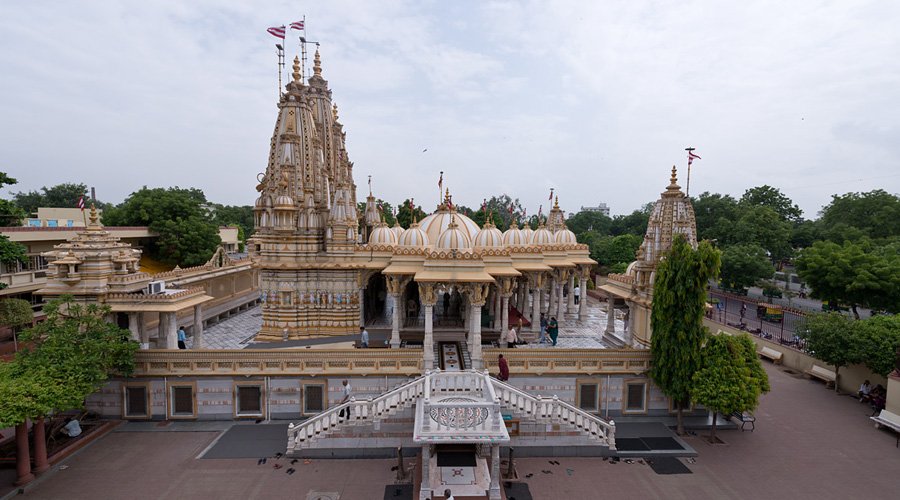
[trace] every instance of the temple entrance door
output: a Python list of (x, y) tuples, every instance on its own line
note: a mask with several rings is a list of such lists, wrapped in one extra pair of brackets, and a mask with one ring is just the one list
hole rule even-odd
[(448, 285), (443, 287), (439, 290), (435, 307), (435, 327), (445, 329), (457, 329), (464, 328), (465, 301), (457, 286), (452, 286)]
[(377, 273), (369, 278), (365, 292), (364, 312), (366, 325), (378, 325), (385, 324), (390, 327), (390, 319), (386, 305), (388, 295), (385, 277), (381, 273)]

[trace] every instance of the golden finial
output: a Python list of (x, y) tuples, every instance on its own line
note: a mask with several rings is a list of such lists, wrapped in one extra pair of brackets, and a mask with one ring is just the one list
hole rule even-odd
[(315, 76), (321, 77), (322, 72), (320, 54), (317, 47), (314, 57), (314, 64), (313, 71)]
[(299, 57), (295, 56), (292, 67), (293, 71), (292, 75), (294, 83), (300, 83), (301, 81), (302, 73), (300, 67), (300, 62)]
[(90, 222), (88, 229), (98, 230), (100, 229), (99, 218), (97, 210), (94, 203), (92, 201), (89, 218)]
[(554, 207), (556, 209), (560, 208), (559, 207), (558, 202), (558, 194), (555, 198)]
[(673, 165), (671, 173), (671, 176), (670, 181), (671, 185), (676, 185), (677, 183), (677, 172), (676, 167), (677, 166)]

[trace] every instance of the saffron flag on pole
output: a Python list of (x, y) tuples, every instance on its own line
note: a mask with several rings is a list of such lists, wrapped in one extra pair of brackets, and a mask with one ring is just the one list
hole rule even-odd
[(442, 189), (443, 176), (443, 172), (441, 170), (438, 183), (439, 189)]
[(305, 30), (304, 21), (298, 21), (296, 22), (292, 22), (290, 25), (290, 29), (299, 30)]
[(84, 197), (83, 195), (78, 199), (76, 207), (82, 210), (80, 211), (84, 211), (85, 210), (85, 206)]
[(285, 39), (285, 26), (280, 26), (282, 27), (271, 27), (267, 29), (267, 32), (272, 35), (276, 37), (281, 39)]
[(554, 189), (552, 188), (551, 187), (549, 198), (548, 196), (548, 200), (552, 201), (553, 197), (553, 193)]

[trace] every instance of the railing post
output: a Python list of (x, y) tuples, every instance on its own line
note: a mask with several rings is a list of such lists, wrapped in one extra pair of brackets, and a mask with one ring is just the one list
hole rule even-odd
[(611, 420), (607, 429), (606, 434), (607, 441), (610, 451), (616, 451), (615, 438), (615, 421)]

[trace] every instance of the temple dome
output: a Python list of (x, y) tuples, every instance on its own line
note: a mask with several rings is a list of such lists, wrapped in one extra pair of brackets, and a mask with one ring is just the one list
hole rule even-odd
[(402, 226), (398, 225), (400, 224), (395, 219), (395, 224), (391, 228), (398, 240), (405, 231)]
[(294, 200), (290, 196), (286, 195), (281, 195), (276, 198), (275, 203), (275, 208), (294, 208)]
[(527, 225), (527, 222), (521, 230), (526, 245), (530, 240), (531, 236), (534, 232), (528, 224)]
[(502, 247), (504, 243), (504, 235), (492, 222), (488, 221), (485, 225), (476, 235), (473, 241), (473, 246), (476, 248), (493, 248)]
[(425, 217), (419, 224), (422, 230), (426, 232), (430, 241), (437, 242), (441, 234), (445, 232), (449, 226), (452, 218), (462, 232), (463, 231), (470, 242), (476, 235), (480, 229), (474, 221), (467, 217), (454, 211), (441, 207), (438, 211)]
[(398, 239), (399, 246), (410, 247), (424, 248), (428, 246), (429, 242), (427, 234), (419, 226), (419, 224), (414, 222), (410, 227), (403, 232)]
[(382, 222), (372, 230), (369, 239), (369, 245), (387, 245), (392, 246), (397, 244), (397, 238), (393, 230), (387, 226), (385, 222)]
[(528, 240), (523, 233), (517, 226), (519, 224), (513, 224), (508, 230), (504, 232), (502, 241), (504, 246), (523, 246), (528, 244)]
[(542, 246), (550, 245), (555, 243), (554, 235), (542, 225), (536, 230), (532, 233), (529, 239), (529, 245)]
[(575, 233), (565, 227), (559, 230), (554, 233), (554, 239), (557, 244), (577, 244), (577, 239)]
[(468, 233), (464, 230), (452, 219), (447, 228), (440, 234), (435, 243), (435, 248), (443, 250), (470, 250), (472, 246), (471, 242), (471, 238)]

